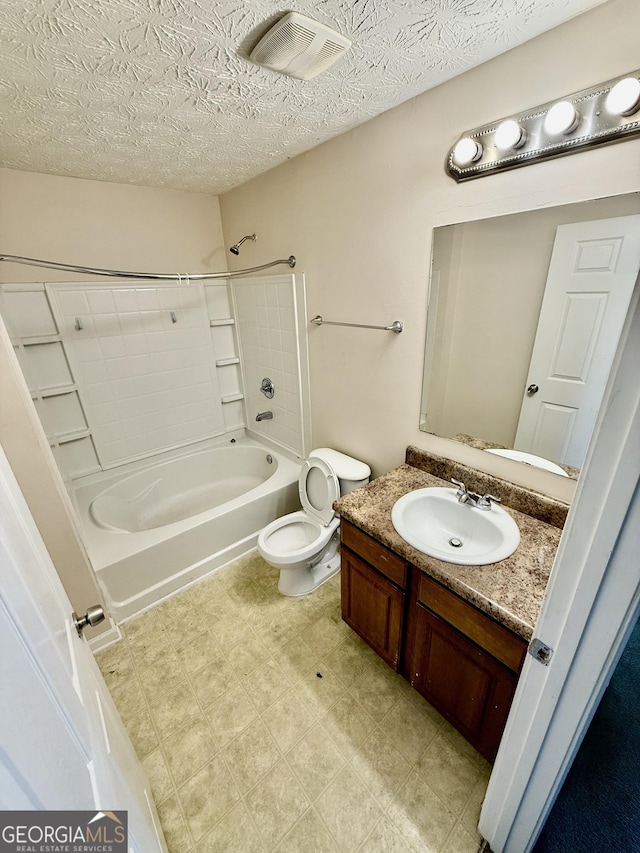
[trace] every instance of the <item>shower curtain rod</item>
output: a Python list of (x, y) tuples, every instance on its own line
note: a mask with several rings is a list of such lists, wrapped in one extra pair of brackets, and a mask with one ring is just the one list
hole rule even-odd
[(180, 282), (185, 279), (195, 281), (231, 278), (266, 269), (278, 265), (285, 264), (292, 268), (296, 266), (296, 258), (292, 255), (287, 259), (280, 259), (261, 265), (235, 271), (204, 274), (165, 274), (143, 273), (95, 268), (66, 264), (19, 256), (0, 254), (0, 262), (4, 261), (50, 269), (82, 273), (94, 275), (147, 280), (174, 280)]

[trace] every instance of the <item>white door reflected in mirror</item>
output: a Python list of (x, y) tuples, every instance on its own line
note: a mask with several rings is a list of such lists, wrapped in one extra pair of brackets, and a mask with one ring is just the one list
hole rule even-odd
[[(537, 332), (544, 332), (540, 317), (557, 228), (606, 220), (616, 223), (626, 219), (640, 222), (640, 192), (437, 227), (434, 231), (420, 423), (420, 429), (482, 449), (515, 447), (566, 467), (579, 468), (583, 460), (566, 463), (548, 440), (531, 443), (515, 443), (525, 389), (537, 384), (539, 391), (525, 398), (531, 409), (547, 397), (546, 374), (529, 371)], [(598, 300), (591, 294), (571, 296), (571, 305), (560, 305), (551, 319), (561, 318), (560, 373), (583, 376), (581, 358), (600, 368), (605, 356), (590, 348), (597, 341), (596, 327), (606, 328), (608, 320), (592, 309), (589, 335), (581, 325)], [(572, 269), (582, 267), (578, 277), (591, 278), (596, 267), (619, 267), (621, 244), (612, 238), (619, 237), (607, 228), (607, 232), (577, 248)], [(575, 404), (550, 398), (540, 430), (540, 434), (560, 433), (558, 421), (570, 422), (566, 409)], [(640, 259), (625, 270), (635, 282), (640, 266)], [(617, 333), (608, 330), (603, 333), (615, 351)], [(590, 427), (580, 428), (584, 446), (589, 443)], [(576, 340), (582, 348), (582, 355), (570, 349)], [(597, 417), (598, 404), (587, 404)], [(604, 385), (611, 367), (606, 363)]]
[[(640, 215), (560, 226), (557, 229), (524, 396), (514, 444), (514, 448), (578, 468), (582, 465), (601, 402), (640, 266)], [(537, 388), (535, 394), (528, 391), (533, 387)]]

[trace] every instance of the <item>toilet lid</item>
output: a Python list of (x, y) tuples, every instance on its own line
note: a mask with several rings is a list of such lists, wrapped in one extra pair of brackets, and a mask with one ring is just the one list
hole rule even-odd
[(340, 495), (340, 488), (337, 476), (329, 464), (320, 458), (310, 456), (303, 464), (299, 479), (299, 495), (303, 510), (326, 526), (331, 522), (335, 515), (332, 504)]

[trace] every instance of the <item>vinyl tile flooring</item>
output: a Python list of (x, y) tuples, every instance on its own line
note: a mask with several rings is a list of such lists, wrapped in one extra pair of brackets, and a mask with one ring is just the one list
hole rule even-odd
[(277, 593), (277, 573), (253, 552), (124, 625), (123, 639), (95, 656), (149, 779), (170, 853), (476, 853), (481, 840), (475, 829), (489, 776), (490, 766), (440, 715), (396, 674), (341, 620), (339, 574), (308, 596), (290, 599)]

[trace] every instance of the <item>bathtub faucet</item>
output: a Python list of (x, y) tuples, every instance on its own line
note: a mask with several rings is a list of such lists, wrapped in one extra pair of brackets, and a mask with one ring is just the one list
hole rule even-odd
[(258, 413), (256, 416), (256, 421), (260, 421), (264, 420), (273, 419), (273, 412), (271, 411), (266, 411), (264, 412)]

